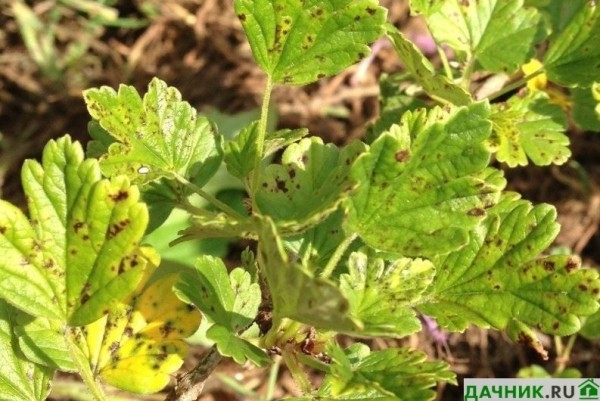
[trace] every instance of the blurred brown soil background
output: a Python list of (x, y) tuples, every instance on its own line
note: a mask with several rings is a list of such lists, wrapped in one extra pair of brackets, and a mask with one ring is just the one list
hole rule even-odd
[[(215, 109), (228, 114), (259, 107), (266, 77), (255, 65), (240, 25), (233, 12), (231, 0), (154, 0), (120, 1), (113, 5), (120, 17), (144, 22), (138, 28), (130, 28), (90, 24), (91, 14), (66, 6), (60, 1), (27, 1), (34, 13), (41, 21), (53, 23), (57, 56), (44, 73), (24, 44), (14, 13), (14, 0), (0, 0), (0, 188), (4, 199), (23, 205), (19, 176), (22, 161), (26, 158), (38, 158), (46, 141), (67, 133), (84, 142), (88, 139), (86, 126), (89, 120), (81, 94), (84, 88), (102, 85), (116, 87), (121, 83), (132, 84), (143, 93), (151, 77), (157, 76), (181, 91), (184, 99), (200, 110)], [(580, 132), (572, 126), (569, 131), (573, 156), (571, 161), (563, 166), (518, 168), (506, 172), (511, 186), (533, 202), (548, 202), (556, 205), (563, 228), (556, 245), (565, 246), (580, 254), (587, 266), (600, 266), (600, 134)], [(272, 101), (278, 106), (278, 127), (308, 127), (312, 134), (321, 136), (327, 141), (341, 144), (364, 135), (366, 124), (378, 115), (378, 76), (383, 72), (396, 72), (402, 70), (402, 64), (390, 49), (383, 49), (364, 72), (355, 66), (335, 77), (301, 88), (276, 88)], [(434, 358), (446, 359), (460, 377), (514, 377), (519, 369), (534, 363), (553, 369), (556, 364), (552, 338), (543, 337), (551, 358), (545, 363), (531, 350), (509, 342), (503, 334), (470, 328), (466, 333), (450, 335), (447, 347), (436, 344), (425, 331), (401, 341), (375, 340), (371, 344), (375, 349), (400, 344), (419, 348)], [(578, 338), (567, 366), (580, 369), (584, 377), (600, 376), (600, 344)], [(382, 0), (381, 4), (389, 9), (389, 20), (404, 30), (411, 39), (418, 40), (428, 33), (420, 20), (409, 18), (405, 1)], [(267, 380), (268, 371), (240, 367), (224, 362), (217, 371), (235, 378), (247, 389), (261, 389)], [(215, 379), (210, 379), (202, 400), (235, 400), (244, 399)], [(282, 370), (279, 376), (276, 397), (299, 393), (288, 373)], [(462, 400), (460, 387), (447, 386), (439, 389), (438, 400)], [(84, 47), (84, 51), (72, 60), (60, 60), (74, 44)], [(191, 367), (203, 350), (194, 349), (186, 366)], [(164, 396), (134, 397), (129, 399), (164, 399)]]

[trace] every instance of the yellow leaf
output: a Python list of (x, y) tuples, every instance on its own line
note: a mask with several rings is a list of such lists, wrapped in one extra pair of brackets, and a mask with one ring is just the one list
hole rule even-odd
[(201, 318), (200, 311), (178, 299), (171, 289), (178, 278), (176, 274), (169, 274), (147, 285), (147, 279), (142, 284), (139, 290), (132, 296), (129, 304), (123, 304), (99, 320), (85, 327), (86, 336), (92, 370), (106, 382), (123, 390), (138, 393), (153, 393), (159, 391), (167, 385), (172, 374), (179, 369), (187, 352), (187, 345), (182, 341), (197, 331)]
[[(544, 90), (547, 85), (547, 78), (546, 74), (540, 74), (531, 79), (527, 81), (527, 88), (532, 91)], [(538, 59), (532, 59), (521, 67), (524, 74), (527, 76), (536, 72), (543, 68), (542, 64)]]

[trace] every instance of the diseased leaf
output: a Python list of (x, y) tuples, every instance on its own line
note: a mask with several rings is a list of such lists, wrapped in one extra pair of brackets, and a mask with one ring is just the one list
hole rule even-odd
[(543, 61), (549, 80), (565, 86), (582, 87), (588, 87), (598, 80), (598, 72), (600, 68), (600, 46), (596, 45), (600, 35), (600, 8), (595, 1), (587, 1), (571, 21), (550, 43)]
[(482, 0), (476, 1), (446, 0), (440, 8), (439, 2), (434, 5), (438, 11), (426, 16), (427, 24), (432, 34), (438, 43), (448, 45), (463, 58), (469, 59), (473, 56), (484, 69), (493, 72), (503, 72), (512, 74), (534, 54), (535, 46), (544, 38), (541, 21), (541, 16), (535, 8), (527, 8), (523, 6), (523, 0)]
[(139, 201), (139, 192), (123, 177), (116, 177), (110, 181), (101, 179), (100, 169), (95, 159), (84, 160), (82, 147), (67, 136), (55, 141), (50, 141), (43, 151), (42, 164), (32, 160), (26, 161), (22, 171), (22, 179), (31, 217), (31, 223), (19, 209), (5, 202), (0, 202), (0, 250), (3, 256), (0, 262), (0, 296), (18, 308), (34, 316), (55, 319), (74, 325), (83, 325), (94, 321), (136, 288), (146, 268), (148, 250), (138, 247), (148, 220), (146, 206)]
[(333, 330), (343, 332), (353, 331), (357, 327), (357, 323), (348, 316), (349, 308), (349, 303), (335, 284), (329, 280), (313, 277), (312, 272), (307, 271), (297, 264), (289, 262), (273, 223), (270, 219), (264, 218), (262, 222), (263, 226), (260, 238), (259, 248), (260, 256), (264, 263), (264, 271), (271, 293), (273, 305), (273, 317), (275, 321), (285, 317), (326, 330)]
[(365, 344), (355, 344), (344, 351), (334, 344), (329, 348), (329, 352), (333, 359), (330, 372), (325, 378), (322, 386), (316, 394), (336, 397), (333, 399), (352, 399), (351, 394), (373, 394), (373, 400), (424, 401), (434, 400), (436, 392), (430, 389), (439, 381), (456, 383), (455, 375), (449, 369), (446, 363), (439, 361), (429, 362), (426, 355), (422, 352), (405, 348), (390, 348), (379, 351), (370, 352)]
[(356, 185), (349, 176), (351, 165), (358, 156), (364, 149), (364, 145), (357, 141), (340, 150), (332, 144), (324, 145), (321, 139), (316, 137), (311, 137), (289, 146), (282, 155), (282, 163), (269, 165), (261, 175), (259, 188), (256, 194), (256, 202), (261, 213), (269, 216), (280, 226), (286, 226), (307, 227), (313, 225), (334, 211), (347, 194), (354, 189)]
[(279, 150), (284, 148), (298, 141), (309, 134), (308, 129), (304, 128), (298, 129), (284, 129), (278, 130), (272, 134), (267, 136), (265, 140), (264, 149), (264, 156), (267, 157), (273, 154)]
[(108, 152), (99, 159), (103, 173), (110, 177), (120, 174), (128, 176), (133, 182), (144, 184), (162, 177), (172, 178), (176, 173), (199, 185), (203, 185), (216, 171), (222, 158), (217, 149), (216, 135), (207, 119), (199, 116), (189, 103), (182, 101), (180, 92), (155, 77), (149, 84), (147, 92), (142, 99), (133, 86), (120, 85), (118, 92), (108, 87), (95, 88), (84, 91), (84, 96), (90, 115), (99, 122), (100, 126), (117, 141), (108, 147)]
[(590, 269), (579, 269), (579, 259), (568, 255), (557, 255), (540, 258), (535, 258), (551, 244), (559, 229), (554, 208), (544, 204), (533, 207), (529, 202), (518, 200), (517, 194), (509, 193), (498, 206), (491, 210), (483, 225), (471, 231), (469, 244), (450, 255), (434, 258), (437, 274), (431, 287), (425, 294), (429, 301), (417, 307), (420, 311), (435, 318), (442, 327), (455, 331), (463, 331), (469, 323), (503, 330), (512, 319), (550, 334), (567, 335), (575, 333), (580, 327), (579, 316), (591, 315), (598, 307), (597, 300), (600, 296), (600, 282), (597, 271)]
[(369, 150), (356, 161), (352, 169), (352, 177), (362, 185), (350, 198), (350, 212), (344, 228), (350, 232), (357, 232), (366, 243), (375, 248), (408, 256), (432, 257), (440, 253), (446, 253), (465, 245), (468, 240), (468, 231), (477, 226), (485, 216), (487, 209), (495, 204), (504, 185), (504, 180), (499, 171), (486, 169), (490, 155), (484, 144), (491, 130), (491, 125), (487, 118), (490, 111), (484, 102), (443, 113), (437, 108), (427, 114), (423, 111), (406, 115), (401, 126), (396, 126), (373, 142)]
[(22, 355), (17, 344), (17, 338), (13, 332), (15, 326), (14, 317), (16, 310), (3, 300), (0, 300), (0, 353), (2, 360), (0, 364), (0, 398), (4, 401), (40, 401), (45, 400), (49, 393), (54, 370), (50, 368), (44, 367), (29, 361)]
[(321, 78), (334, 75), (363, 58), (370, 52), (368, 45), (382, 35), (387, 11), (374, 0), (334, 0), (325, 2), (317, 0), (236, 0), (234, 4), (236, 13), (241, 22), (250, 43), (255, 60), (270, 77), (273, 83), (300, 85), (311, 83)]
[(444, 99), (456, 105), (467, 105), (473, 101), (469, 93), (464, 89), (450, 81), (445, 75), (436, 74), (434, 67), (413, 42), (407, 39), (398, 29), (391, 25), (388, 25), (387, 34), (395, 48), (406, 69), (409, 71), (418, 84), (422, 86), (424, 91), (430, 95)]
[(269, 362), (269, 358), (264, 351), (244, 339), (239, 337), (239, 333), (251, 325), (256, 317), (261, 300), (261, 291), (259, 285), (251, 281), (251, 277), (249, 273), (240, 268), (234, 269), (228, 276), (227, 269), (221, 259), (208, 256), (201, 256), (196, 260), (195, 268), (182, 272), (180, 280), (176, 287), (176, 292), (182, 298), (196, 305), (214, 324), (207, 332), (207, 337), (215, 342), (219, 351), (222, 355), (233, 357), (239, 364), (249, 360), (260, 366), (264, 366)]
[(427, 260), (402, 258), (387, 263), (381, 258), (370, 258), (362, 253), (352, 253), (348, 263), (349, 274), (343, 274), (340, 279), (340, 288), (349, 301), (351, 316), (365, 325), (360, 331), (360, 335), (376, 336), (403, 337), (420, 330), (421, 324), (412, 308), (423, 292), (430, 284), (435, 274), (434, 266)]
[(518, 95), (511, 98), (504, 104), (493, 105), (493, 112), (490, 118), (493, 124), (493, 133), (487, 144), (495, 151), (498, 159), (511, 167), (528, 165), (528, 158), (536, 165), (563, 164), (570, 158), (569, 139), (564, 133), (567, 126), (567, 118), (561, 107), (550, 103), (548, 97), (545, 93), (538, 91), (528, 93), (522, 96)]
[(177, 274), (171, 274), (162, 277), (141, 288), (132, 296), (130, 304), (124, 304), (99, 320), (85, 327), (83, 331), (87, 342), (90, 365), (94, 373), (110, 384), (124, 390), (137, 393), (153, 393), (159, 391), (167, 385), (171, 377), (180, 367), (187, 352), (187, 345), (182, 341), (193, 334), (199, 326), (201, 315), (197, 310), (177, 298), (171, 289), (178, 279)]
[(443, 5), (445, 0), (409, 0), (411, 14), (414, 15), (422, 14), (427, 16), (438, 11)]

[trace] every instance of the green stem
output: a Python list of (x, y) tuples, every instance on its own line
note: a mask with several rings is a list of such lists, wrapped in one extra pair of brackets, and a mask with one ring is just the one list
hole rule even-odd
[(201, 189), (201, 188), (180, 175), (176, 175), (175, 178), (182, 184), (205, 199), (214, 206), (220, 210), (233, 217), (239, 220), (243, 220), (247, 218), (242, 215), (232, 208), (226, 204), (217, 199), (217, 198)]
[(562, 347), (562, 342), (560, 343), (562, 348), (559, 353), (558, 348), (557, 350), (558, 357), (557, 358), (557, 365), (555, 370), (555, 374), (559, 374), (565, 369), (568, 362), (570, 358), (570, 354), (575, 343), (577, 336), (573, 335), (569, 337), (566, 346)]
[(270, 401), (273, 397), (277, 383), (278, 375), (281, 363), (281, 359), (276, 359), (271, 367), (268, 380), (267, 385), (266, 393), (263, 398), (264, 401)]
[(273, 84), (270, 77), (268, 77), (266, 87), (264, 92), (261, 110), (261, 114), (258, 126), (258, 148), (257, 157), (254, 162), (254, 167), (252, 173), (251, 183), (249, 192), (252, 200), (252, 208), (255, 213), (260, 213), (258, 206), (256, 203), (256, 197), (255, 195), (258, 189), (260, 178), (260, 167), (263, 157), (268, 119), (270, 99), (273, 88)]
[(490, 95), (488, 99), (490, 102), (503, 95), (522, 86), (532, 79), (543, 73), (545, 69), (541, 68), (534, 72), (504, 87), (498, 91)]
[(78, 368), (78, 372), (83, 381), (86, 385), (91, 394), (96, 401), (107, 401), (103, 391), (99, 383), (95, 379), (94, 375), (89, 365), (89, 362), (83, 353), (82, 348), (80, 348), (86, 344), (82, 344), (83, 338), (82, 332), (77, 328), (67, 328), (66, 335), (65, 334), (67, 348), (71, 358)]
[(468, 59), (461, 81), (461, 85), (468, 93), (470, 89), (471, 80), (471, 77), (474, 70), (476, 58), (472, 56)]
[(448, 59), (443, 49), (439, 46), (437, 46), (438, 55), (439, 55), (445, 74), (449, 80), (453, 81), (454, 78), (452, 72)]
[(339, 245), (325, 267), (320, 276), (323, 278), (328, 278), (333, 272), (335, 268), (344, 254), (348, 248), (356, 238), (358, 234), (354, 233), (348, 237), (341, 243)]

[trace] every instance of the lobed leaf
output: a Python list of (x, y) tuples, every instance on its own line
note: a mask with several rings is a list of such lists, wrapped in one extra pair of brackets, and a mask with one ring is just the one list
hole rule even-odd
[(364, 149), (364, 145), (360, 142), (356, 141), (341, 150), (332, 144), (324, 145), (321, 139), (316, 137), (302, 139), (299, 143), (290, 145), (283, 154), (281, 164), (274, 164), (267, 166), (261, 176), (259, 187), (256, 193), (256, 202), (261, 212), (269, 216), (280, 226), (304, 227), (312, 225), (336, 210), (341, 201), (355, 188), (356, 184), (350, 177), (350, 167), (354, 161)]
[(466, 90), (455, 84), (444, 75), (436, 74), (434, 67), (413, 42), (409, 40), (396, 28), (388, 25), (387, 34), (406, 68), (416, 80), (430, 96), (438, 97), (456, 105), (467, 105), (473, 101), (470, 95)]
[(567, 126), (567, 118), (561, 107), (550, 103), (548, 96), (544, 92), (536, 91), (522, 96), (518, 95), (512, 97), (504, 104), (494, 105), (492, 114), (490, 118), (493, 124), (493, 134), (488, 143), (495, 152), (498, 160), (506, 163), (511, 167), (528, 165), (528, 158), (536, 165), (563, 164), (570, 158), (569, 139), (564, 133)]
[(359, 394), (364, 398), (368, 394), (375, 400), (420, 401), (427, 401), (435, 399), (435, 393), (431, 388), (439, 381), (456, 383), (455, 375), (449, 369), (447, 364), (440, 361), (428, 362), (427, 357), (424, 353), (406, 348), (390, 348), (373, 352), (369, 351), (365, 344), (355, 344), (343, 351), (336, 344), (330, 347), (329, 352), (333, 359), (330, 373), (326, 375), (323, 384), (316, 394), (332, 397), (332, 399), (351, 399), (352, 394)]
[(600, 67), (600, 48), (597, 44), (597, 39), (600, 35), (600, 10), (595, 1), (587, 1), (579, 10), (575, 16), (565, 28), (551, 40), (543, 61), (548, 78), (552, 81), (565, 86), (579, 87), (588, 87), (598, 80), (598, 71)]
[(477, 226), (485, 216), (487, 209), (495, 204), (504, 185), (504, 180), (498, 171), (486, 169), (490, 155), (484, 144), (491, 131), (491, 124), (487, 119), (490, 111), (484, 102), (445, 113), (436, 108), (427, 115), (423, 111), (406, 115), (401, 126), (396, 126), (375, 140), (368, 151), (361, 156), (352, 167), (352, 177), (362, 185), (349, 199), (350, 212), (344, 228), (348, 231), (358, 233), (365, 242), (374, 248), (409, 256), (433, 257), (439, 253), (447, 253), (465, 245), (468, 240), (468, 231)]
[(591, 339), (595, 339), (600, 338), (600, 309), (587, 318), (584, 323), (579, 334), (586, 338)]
[(597, 300), (600, 296), (600, 281), (595, 270), (579, 269), (579, 259), (568, 255), (556, 255), (535, 259), (539, 254), (550, 245), (558, 233), (559, 227), (555, 220), (556, 212), (553, 207), (543, 204), (533, 207), (529, 202), (518, 200), (517, 194), (509, 194), (490, 213), (484, 224), (471, 232), (469, 244), (450, 255), (437, 257), (433, 261), (437, 268), (437, 273), (432, 285), (425, 295), (430, 300), (417, 308), (422, 312), (436, 318), (439, 324), (446, 329), (461, 331), (470, 323), (483, 327), (505, 328), (511, 321), (514, 326), (515, 321), (550, 334), (567, 335), (575, 333), (580, 327), (579, 316), (591, 315), (598, 307)]
[(464, 58), (470, 59), (474, 57), (484, 69), (493, 72), (503, 72), (512, 74), (534, 54), (535, 46), (544, 38), (541, 21), (541, 16), (535, 8), (524, 7), (523, 0), (487, 0), (473, 1), (450, 0), (442, 2), (434, 2), (429, 7), (435, 7), (437, 12), (425, 11), (427, 24), (432, 34), (438, 43), (447, 45)]
[(334, 75), (365, 57), (370, 51), (368, 45), (382, 35), (387, 11), (374, 0), (235, 0), (234, 4), (236, 12), (246, 33), (256, 62), (269, 76), (273, 83), (300, 85), (307, 84), (328, 76)]
[(96, 160), (84, 160), (82, 147), (67, 136), (46, 144), (41, 163), (30, 160), (26, 161), (22, 171), (22, 179), (31, 217), (31, 224), (20, 210), (6, 202), (0, 202), (0, 249), (4, 257), (0, 261), (0, 295), (11, 304), (33, 316), (55, 319), (73, 325), (82, 325), (94, 321), (135, 289), (142, 277), (148, 262), (143, 250), (138, 247), (148, 220), (147, 208), (139, 201), (139, 192), (123, 177), (116, 177), (110, 181), (102, 179)]
[(369, 257), (362, 253), (357, 252), (350, 255), (348, 263), (349, 273), (340, 276), (340, 288), (349, 301), (351, 316), (362, 323), (364, 327), (360, 331), (360, 335), (377, 336), (404, 337), (421, 329), (421, 324), (412, 307), (432, 281), (435, 274), (435, 269), (432, 263), (426, 260), (402, 258), (386, 263), (385, 259)]
[(221, 259), (208, 256), (202, 256), (197, 259), (194, 269), (182, 272), (180, 279), (175, 288), (177, 295), (195, 305), (215, 324), (207, 330), (207, 337), (215, 342), (219, 351), (223, 355), (232, 357), (237, 362), (241, 364), (248, 360), (259, 366), (264, 366), (270, 361), (264, 351), (244, 339), (240, 338), (239, 334), (251, 325), (256, 317), (261, 300), (261, 291), (259, 285), (253, 282), (249, 273), (240, 268), (235, 269), (229, 274)]
[(133, 182), (145, 184), (163, 177), (173, 178), (174, 174), (180, 175), (199, 185), (203, 185), (216, 172), (221, 160), (217, 147), (216, 135), (208, 120), (204, 117), (199, 117), (190, 104), (181, 100), (181, 92), (155, 77), (149, 84), (147, 92), (142, 99), (133, 86), (120, 85), (118, 92), (108, 87), (95, 88), (84, 91), (84, 98), (90, 115), (99, 122), (100, 126), (117, 141), (108, 146), (107, 153), (99, 158), (103, 173), (110, 177), (120, 174), (128, 176)]
[(171, 289), (178, 279), (177, 274), (169, 274), (139, 288), (132, 298), (129, 304), (121, 304), (119, 308), (83, 329), (88, 348), (89, 362), (94, 374), (104, 379), (107, 383), (124, 390), (136, 393), (153, 393), (159, 391), (167, 385), (173, 373), (179, 369), (187, 352), (187, 345), (182, 341), (197, 330), (201, 317), (198, 311), (178, 299)]
[(254, 168), (254, 160), (259, 157), (258, 130), (258, 122), (255, 121), (241, 130), (237, 136), (232, 140), (226, 143), (224, 151), (224, 160), (227, 166), (228, 171), (233, 175), (239, 178), (245, 178)]
[(0, 396), (3, 401), (41, 401), (46, 399), (50, 391), (52, 378), (54, 373), (54, 369), (41, 366), (26, 359), (22, 354), (17, 344), (17, 337), (13, 331), (15, 327), (14, 317), (17, 311), (3, 300), (0, 300), (0, 355), (2, 355), (2, 363), (0, 363)]

